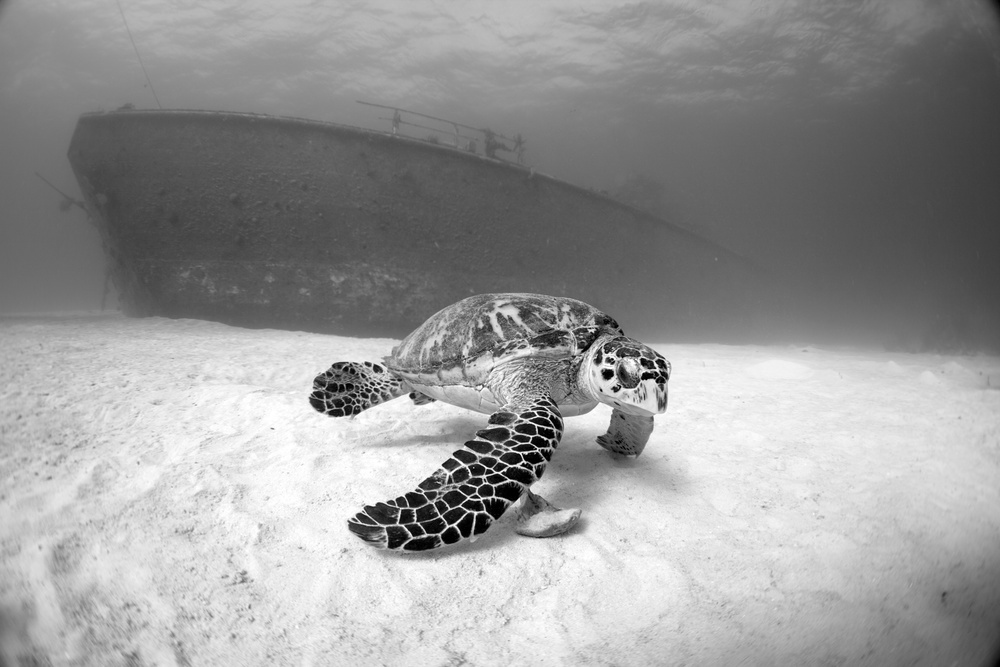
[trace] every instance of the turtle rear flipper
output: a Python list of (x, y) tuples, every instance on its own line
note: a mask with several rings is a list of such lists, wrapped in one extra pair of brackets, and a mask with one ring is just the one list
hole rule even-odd
[(436, 399), (420, 392), (416, 391), (412, 391), (409, 396), (414, 405), (418, 406), (425, 405), (432, 403), (436, 401)]
[(400, 378), (389, 371), (380, 364), (366, 361), (361, 363), (349, 362), (336, 362), (326, 371), (315, 378), (312, 392), (309, 399), (312, 406), (318, 411), (333, 417), (353, 416), (369, 408), (409, 393), (411, 388)]
[(374, 546), (393, 550), (420, 551), (433, 549), (482, 534), (541, 476), (563, 432), (562, 417), (549, 396), (535, 398), (526, 406), (507, 405), (491, 415), (487, 428), (481, 430), (432, 475), (419, 484), (415, 490), (391, 500), (366, 507), (347, 522), (351, 532)]

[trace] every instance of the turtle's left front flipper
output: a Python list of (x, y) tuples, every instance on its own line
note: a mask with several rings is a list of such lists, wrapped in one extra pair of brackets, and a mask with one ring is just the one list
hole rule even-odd
[(349, 529), (363, 540), (379, 548), (410, 551), (429, 550), (482, 534), (540, 477), (562, 435), (563, 423), (557, 407), (548, 396), (541, 396), (524, 405), (507, 405), (491, 415), (487, 428), (481, 430), (437, 470), (413, 491), (389, 501), (368, 506), (348, 521)]
[(643, 450), (653, 430), (654, 421), (652, 416), (628, 414), (616, 408), (612, 411), (612, 416), (607, 433), (597, 438), (597, 443), (605, 449), (620, 454), (638, 456)]

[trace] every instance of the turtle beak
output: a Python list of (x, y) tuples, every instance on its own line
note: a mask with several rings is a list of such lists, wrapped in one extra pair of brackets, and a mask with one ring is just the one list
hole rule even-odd
[[(664, 413), (667, 407), (668, 397), (667, 383), (653, 383), (647, 382), (638, 386), (630, 396), (621, 398), (616, 404), (619, 409), (629, 414), (651, 416)], [(656, 388), (649, 392), (651, 385)]]
[(666, 411), (668, 400), (668, 392), (666, 383), (655, 384), (655, 391), (638, 407), (646, 413), (652, 415), (661, 414)]

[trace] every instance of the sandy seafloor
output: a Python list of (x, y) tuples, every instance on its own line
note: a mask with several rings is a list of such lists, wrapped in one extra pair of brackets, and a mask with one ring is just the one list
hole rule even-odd
[(132, 319), (116, 316), (0, 319), (0, 655), (4, 665), (770, 665), (981, 665), (994, 658), (1000, 627), (1000, 358), (985, 356), (955, 357), (796, 346), (656, 345), (673, 363), (669, 405), (641, 458), (616, 457), (593, 443), (606, 427), (609, 408), (567, 420), (565, 437), (536, 490), (559, 506), (583, 508), (583, 520), (570, 534), (546, 540), (521, 537), (512, 532), (512, 511), (477, 542), (430, 554), (409, 556), (376, 551), (350, 535), (344, 521), (363, 505), (408, 491), (485, 422), (486, 417), (438, 403), (418, 408), (403, 398), (346, 421), (315, 414), (306, 399), (314, 375), (336, 360), (380, 359), (394, 341), (236, 328), (194, 320)]

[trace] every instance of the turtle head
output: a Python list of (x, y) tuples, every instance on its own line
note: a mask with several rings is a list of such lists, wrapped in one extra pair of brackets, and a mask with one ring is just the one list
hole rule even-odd
[(597, 400), (630, 414), (650, 416), (666, 412), (668, 392), (667, 386), (671, 371), (670, 363), (660, 354), (644, 344), (623, 335), (596, 340), (580, 369), (580, 383), (589, 388)]

